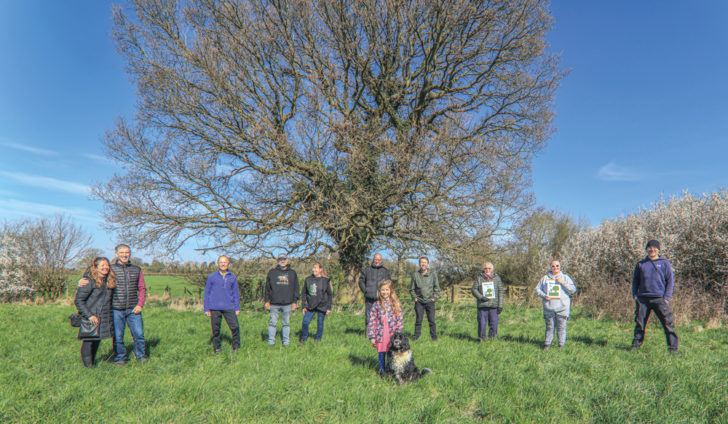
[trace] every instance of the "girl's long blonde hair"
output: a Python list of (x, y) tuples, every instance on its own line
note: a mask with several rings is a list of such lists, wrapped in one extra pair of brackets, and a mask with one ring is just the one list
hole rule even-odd
[(106, 277), (107, 288), (112, 289), (116, 287), (115, 280), (115, 274), (111, 268), (110, 263), (108, 259), (104, 257), (96, 257), (93, 261), (90, 268), (90, 273), (91, 277), (94, 281), (94, 285), (97, 289), (102, 286), (104, 278), (100, 274), (98, 270), (99, 265), (103, 260), (109, 264), (109, 272)]
[(384, 300), (381, 294), (381, 290), (385, 287), (389, 287), (390, 291), (389, 301), (393, 311), (397, 314), (400, 314), (402, 310), (401, 304), (395, 291), (391, 280), (382, 280), (379, 285), (377, 291), (377, 295), (380, 305), (384, 306)]

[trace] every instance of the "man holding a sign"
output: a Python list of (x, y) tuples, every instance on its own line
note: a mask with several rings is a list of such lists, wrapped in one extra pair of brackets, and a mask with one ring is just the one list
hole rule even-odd
[(486, 262), (482, 273), (478, 274), (471, 291), (477, 302), (478, 328), (478, 343), (482, 342), (486, 337), (486, 327), (489, 327), (488, 338), (493, 339), (497, 337), (499, 316), (503, 309), (503, 284), (500, 277), (494, 271), (494, 267), (492, 263)]
[(543, 299), (543, 312), (546, 325), (545, 338), (543, 349), (546, 350), (550, 348), (554, 338), (554, 329), (556, 329), (559, 349), (565, 344), (567, 331), (567, 322), (570, 316), (570, 296), (576, 293), (577, 290), (571, 278), (567, 275), (561, 272), (561, 265), (559, 260), (553, 260), (551, 263), (551, 269), (540, 281), (535, 290), (536, 294)]

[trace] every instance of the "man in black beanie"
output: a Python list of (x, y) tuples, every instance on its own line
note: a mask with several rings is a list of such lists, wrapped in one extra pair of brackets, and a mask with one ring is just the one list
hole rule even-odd
[(674, 277), (672, 265), (668, 260), (659, 255), (660, 245), (659, 240), (649, 240), (646, 246), (647, 257), (637, 264), (634, 271), (632, 286), (632, 294), (636, 304), (634, 337), (631, 349), (635, 350), (639, 349), (644, 340), (645, 329), (650, 313), (654, 311), (661, 323), (665, 333), (669, 353), (678, 353), (678, 338), (674, 328), (674, 318), (671, 311), (670, 304), (674, 288)]

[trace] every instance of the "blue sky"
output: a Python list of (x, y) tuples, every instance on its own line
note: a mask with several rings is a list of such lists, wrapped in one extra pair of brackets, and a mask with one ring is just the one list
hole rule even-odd
[[(566, 1), (552, 1), (554, 28), (549, 35), (552, 50), (561, 55), (563, 68), (570, 70), (558, 91), (555, 105), (557, 129), (544, 152), (534, 162), (533, 183), (538, 205), (561, 210), (592, 225), (645, 208), (662, 196), (667, 198), (687, 190), (694, 193), (710, 192), (728, 185), (725, 162), (728, 157), (728, 24), (728, 2), (721, 0)], [(102, 158), (101, 137), (119, 115), (133, 116), (135, 93), (111, 40), (111, 1), (81, 0), (70, 2), (30, 0), (0, 0), (0, 221), (65, 212), (94, 234), (94, 245), (110, 253), (117, 239), (101, 231), (100, 202), (88, 200), (88, 186), (107, 180), (117, 169)], [(180, 255), (182, 259), (198, 259), (192, 245)]]

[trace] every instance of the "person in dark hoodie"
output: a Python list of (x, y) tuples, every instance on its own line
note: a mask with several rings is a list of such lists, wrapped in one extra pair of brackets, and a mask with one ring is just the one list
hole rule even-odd
[(312, 275), (306, 278), (301, 292), (302, 306), (304, 314), (302, 324), (300, 344), (305, 344), (309, 334), (309, 325), (314, 315), (317, 315), (317, 331), (314, 337), (314, 342), (320, 342), (324, 331), (324, 318), (331, 313), (331, 309), (333, 292), (330, 280), (325, 273), (321, 263), (314, 263), (312, 269)]
[(88, 271), (84, 276), (88, 283), (78, 288), (75, 298), (75, 305), (80, 314), (94, 324), (99, 326), (99, 337), (82, 337), (80, 329), (78, 338), (82, 340), (81, 351), (81, 358), (85, 367), (93, 367), (95, 363), (95, 357), (101, 340), (113, 337), (112, 298), (112, 290), (116, 287), (115, 274), (111, 270), (109, 260), (104, 257), (95, 257)]
[(298, 278), (296, 273), (293, 269), (289, 268), (289, 260), (285, 254), (278, 255), (278, 266), (270, 271), (267, 276), (264, 295), (265, 306), (270, 312), (270, 317), (268, 329), (268, 345), (274, 345), (278, 319), (282, 314), (282, 342), (284, 347), (289, 345), (290, 341), (290, 319), (292, 312), (296, 310), (300, 292)]
[(651, 311), (655, 312), (663, 327), (666, 338), (669, 353), (678, 353), (678, 337), (674, 328), (674, 319), (671, 311), (670, 304), (674, 288), (674, 275), (671, 263), (659, 254), (660, 244), (658, 240), (649, 240), (646, 246), (647, 257), (639, 262), (635, 267), (632, 284), (632, 295), (635, 301), (635, 323), (634, 336), (631, 349), (638, 350), (644, 341), (645, 329)]
[(229, 257), (221, 256), (217, 259), (218, 270), (207, 277), (205, 287), (203, 302), (204, 312), (211, 320), (213, 350), (218, 355), (221, 351), (221, 343), (220, 330), (223, 316), (231, 332), (233, 354), (240, 348), (240, 340), (239, 323), (237, 317), (240, 312), (240, 299), (237, 279), (235, 275), (229, 271)]
[(387, 268), (383, 266), (383, 260), (381, 254), (377, 253), (373, 257), (372, 264), (363, 270), (360, 276), (358, 284), (365, 298), (365, 322), (368, 326), (369, 320), (369, 315), (373, 304), (378, 301), (377, 292), (380, 282), (386, 280), (391, 280), (390, 272)]

